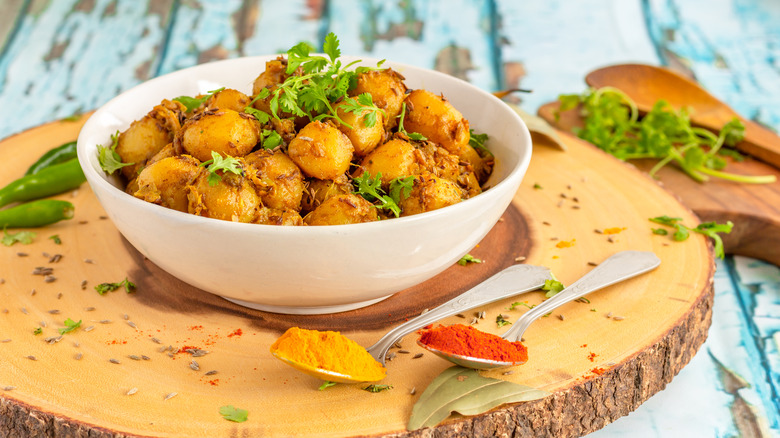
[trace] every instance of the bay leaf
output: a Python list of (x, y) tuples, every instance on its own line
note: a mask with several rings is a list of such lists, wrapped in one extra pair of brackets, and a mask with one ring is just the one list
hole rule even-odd
[(554, 145), (565, 151), (567, 150), (567, 146), (562, 140), (555, 128), (548, 123), (545, 119), (529, 113), (523, 110), (518, 106), (512, 104), (508, 104), (523, 120), (534, 138), (534, 140), (538, 140), (534, 134), (543, 136), (547, 140)]
[(408, 430), (414, 430), (424, 427), (433, 427), (448, 417), (454, 412), (464, 415), (474, 415), (482, 413), (502, 404), (540, 399), (551, 393), (527, 386), (492, 378), (483, 377), (476, 370), (455, 366), (445, 370), (431, 382), (412, 409), (412, 413), (407, 426)]

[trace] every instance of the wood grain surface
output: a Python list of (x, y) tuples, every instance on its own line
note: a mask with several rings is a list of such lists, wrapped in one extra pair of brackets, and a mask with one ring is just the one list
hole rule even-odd
[[(612, 253), (625, 249), (654, 250), (663, 261), (658, 270), (588, 296), (590, 303), (573, 302), (531, 325), (525, 336), (531, 360), (508, 375), (493, 370), (488, 375), (544, 389), (553, 394), (537, 402), (505, 406), (483, 415), (450, 419), (436, 429), (445, 437), (521, 433), (539, 436), (577, 436), (596, 430), (633, 410), (668, 383), (690, 359), (706, 337), (711, 312), (713, 267), (711, 245), (700, 235), (680, 243), (651, 233), (647, 218), (663, 214), (676, 215), (692, 226), (698, 219), (666, 191), (634, 169), (567, 135), (568, 152), (537, 146), (528, 174), (509, 211), (472, 254), (485, 260), (482, 265), (456, 266), (432, 281), (369, 308), (326, 317), (280, 316), (243, 308), (180, 283), (144, 260), (113, 227), (87, 186), (62, 196), (77, 205), (75, 219), (38, 230), (34, 244), (1, 248), (2, 282), (0, 288), (1, 388), (7, 388), (0, 397), (0, 433), (12, 436), (252, 436), (263, 435), (342, 436), (350, 435), (423, 436), (429, 432), (404, 430), (412, 406), (426, 385), (450, 363), (429, 354), (414, 358), (421, 350), (410, 335), (401, 343), (412, 354), (399, 354), (388, 365), (388, 376), (382, 383), (393, 385), (393, 390), (372, 394), (353, 384), (317, 391), (320, 382), (296, 371), (272, 357), (267, 350), (281, 330), (291, 325), (338, 329), (363, 345), (370, 345), (397, 322), (443, 300), (521, 256), (529, 263), (548, 266), (567, 285)], [(5, 184), (48, 148), (75, 137), (81, 123), (49, 124), (0, 142), (1, 184)], [(511, 322), (523, 311), (507, 309), (513, 301), (540, 302), (544, 295), (535, 292), (478, 309), (487, 313), (476, 327), (498, 334), (495, 317), (503, 312)], [(126, 276), (139, 285), (133, 295), (120, 290), (101, 296), (92, 288), (98, 283), (121, 281)], [(221, 419), (217, 409), (226, 404), (249, 410), (249, 421), (239, 424)], [(65, 317), (83, 321), (82, 328), (58, 338)], [(32, 273), (37, 266), (53, 267), (54, 282)], [(194, 359), (186, 348), (208, 349), (209, 353)], [(55, 233), (63, 240), (60, 246), (47, 238)], [(465, 322), (452, 316), (441, 323)]]
[[(656, 175), (665, 188), (679, 197), (683, 204), (692, 209), (703, 222), (714, 221), (719, 223), (734, 222), (734, 228), (730, 234), (722, 234), (725, 249), (727, 253), (747, 256), (764, 260), (780, 266), (780, 182), (780, 169), (764, 162), (748, 157), (745, 161), (737, 162), (731, 159), (725, 171), (742, 175), (758, 176), (763, 175), (773, 175), (778, 179), (772, 184), (746, 184), (712, 178), (707, 183), (698, 183), (673, 165), (664, 166)], [(568, 132), (582, 125), (578, 111), (563, 112), (559, 118), (554, 115), (559, 106), (558, 102), (553, 102), (539, 108), (540, 116), (559, 129)], [(649, 172), (658, 161), (645, 159), (630, 162), (644, 172)], [(779, 142), (780, 137), (775, 136)]]

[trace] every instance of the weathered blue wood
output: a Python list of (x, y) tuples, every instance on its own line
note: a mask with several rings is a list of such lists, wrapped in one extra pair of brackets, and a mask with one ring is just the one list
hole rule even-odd
[(371, 56), (447, 72), (486, 90), (494, 91), (502, 86), (499, 82), (500, 74), (494, 68), (495, 52), (493, 48), (494, 41), (491, 25), (495, 19), (491, 2), (475, 0), (438, 1), (434, 2), (418, 1), (394, 2), (349, 0), (328, 2), (328, 31), (332, 31), (340, 37), (343, 53)]
[(50, 2), (35, 0), (30, 11), (21, 21), (19, 28), (0, 62), (0, 108), (5, 108), (0, 119), (0, 133), (3, 137), (46, 122), (96, 108), (122, 91), (147, 79), (156, 70), (157, 54), (164, 39), (167, 17), (166, 2), (154, 2), (154, 6), (134, 1), (113, 2), (108, 0), (87, 1), (61, 0)]
[(740, 114), (780, 131), (780, 64), (776, 61), (780, 55), (780, 8), (776, 0), (741, 1), (737, 0), (646, 0), (650, 31), (654, 39), (659, 45), (667, 63), (680, 63), (686, 65), (698, 81), (714, 94), (729, 103)]
[(5, 0), (2, 4), (2, 14), (0, 14), (0, 57), (4, 52), (9, 40), (13, 38), (14, 33), (17, 29), (29, 3), (24, 0)]
[(579, 93), (585, 90), (584, 75), (596, 68), (618, 63), (633, 62), (658, 64), (659, 60), (654, 46), (647, 36), (643, 12), (638, 1), (591, 0), (576, 2), (557, 0), (534, 2), (507, 0), (497, 0), (497, 11), (501, 19), (500, 35), (505, 42), (501, 50), (501, 61), (505, 67), (506, 87), (532, 89), (532, 93), (521, 96), (523, 109), (533, 114), (543, 104), (556, 100), (559, 94)]

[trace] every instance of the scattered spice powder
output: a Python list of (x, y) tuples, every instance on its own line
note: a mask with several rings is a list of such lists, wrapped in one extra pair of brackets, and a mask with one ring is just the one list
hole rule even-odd
[(603, 230), (603, 234), (607, 234), (609, 235), (614, 234), (618, 234), (623, 231), (626, 230), (626, 227), (613, 227), (611, 228), (607, 228)]
[(596, 375), (602, 375), (606, 370), (606, 369), (599, 367), (594, 367), (594, 368), (590, 370), (590, 372)]
[(571, 241), (559, 241), (556, 245), (557, 248), (566, 248), (571, 247), (575, 245), (576, 239), (572, 239)]
[(437, 327), (433, 329), (422, 331), (420, 339), (421, 343), (441, 351), (464, 356), (500, 361), (518, 363), (525, 363), (528, 358), (526, 347), (519, 342), (510, 342), (498, 336), (480, 331), (470, 326), (457, 324)]
[(226, 336), (228, 337), (241, 336), (243, 335), (243, 333), (242, 329), (238, 328)]
[(591, 362), (594, 362), (596, 357), (599, 356), (591, 351), (587, 357)]

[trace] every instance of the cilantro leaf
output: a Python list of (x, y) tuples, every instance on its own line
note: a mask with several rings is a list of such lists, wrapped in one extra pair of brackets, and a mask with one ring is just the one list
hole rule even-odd
[(216, 186), (221, 180), (221, 175), (217, 174), (218, 171), (229, 172), (239, 175), (243, 175), (243, 169), (239, 160), (231, 156), (222, 157), (218, 152), (212, 151), (211, 153), (212, 159), (201, 163), (200, 166), (207, 166), (207, 169), (210, 173), (208, 177), (208, 182), (210, 186)]
[(503, 315), (499, 314), (496, 318), (496, 322), (499, 328), (504, 326), (512, 324), (511, 322), (505, 319)]
[(369, 392), (376, 393), (383, 391), (389, 390), (393, 388), (392, 385), (382, 385), (372, 384), (362, 388), (362, 389)]
[(469, 145), (475, 149), (484, 152), (485, 154), (492, 155), (485, 145), (485, 143), (489, 138), (488, 134), (485, 133), (481, 134), (477, 134), (472, 128), (470, 131)]
[[(683, 241), (688, 239), (691, 231), (707, 236), (713, 240), (715, 255), (721, 259), (725, 257), (724, 246), (721, 238), (717, 233), (731, 233), (734, 224), (730, 221), (724, 224), (719, 224), (715, 222), (708, 222), (702, 223), (694, 228), (690, 228), (680, 223), (681, 218), (672, 218), (665, 215), (649, 219), (650, 221), (674, 228), (674, 232), (672, 238), (676, 241)], [(653, 234), (662, 235), (666, 235), (669, 233), (664, 229), (651, 229)]]
[(236, 408), (231, 405), (227, 405), (219, 408), (219, 412), (222, 417), (228, 421), (239, 422), (244, 422), (248, 420), (248, 411), (243, 409)]
[(516, 302), (512, 303), (508, 309), (509, 310), (515, 310), (516, 307), (520, 306), (527, 307), (528, 309), (532, 309), (536, 306), (534, 305), (529, 305), (527, 302), (523, 301), (525, 302)]
[(462, 266), (466, 266), (469, 263), (483, 263), (483, 260), (481, 259), (476, 258), (469, 254), (466, 254), (456, 263)]
[(15, 233), (10, 232), (4, 229), (3, 232), (4, 233), (1, 241), (4, 246), (11, 246), (18, 242), (24, 244), (24, 245), (31, 244), (36, 236), (36, 233), (29, 231), (19, 231)]
[(183, 104), (186, 108), (186, 112), (191, 112), (200, 106), (204, 103), (215, 94), (225, 89), (225, 87), (221, 87), (221, 88), (207, 92), (208, 93), (200, 97), (181, 96), (173, 98), (172, 100), (177, 101)]
[(81, 326), (82, 320), (80, 320), (77, 322), (69, 318), (67, 318), (64, 322), (65, 328), (59, 328), (58, 330), (61, 335), (71, 332), (75, 330)]
[(110, 175), (122, 168), (128, 166), (135, 164), (136, 163), (123, 163), (120, 155), (115, 151), (118, 144), (119, 131), (116, 131), (116, 133), (111, 135), (112, 144), (109, 146), (97, 145), (98, 156), (98, 160), (101, 168)]
[(55, 244), (60, 245), (61, 245), (62, 242), (60, 237), (56, 234), (51, 236), (50, 235), (49, 239), (53, 240)]
[(101, 295), (103, 295), (107, 293), (118, 289), (124, 287), (127, 293), (131, 293), (135, 291), (136, 285), (132, 282), (125, 278), (122, 282), (112, 283), (102, 283), (95, 286), (95, 290)]
[(38, 327), (34, 329), (33, 332), (34, 335), (38, 335), (42, 334), (42, 328), (40, 327)]
[(282, 144), (283, 140), (280, 134), (274, 130), (263, 130), (261, 134), (262, 139), (261, 142), (263, 148), (268, 149), (273, 149)]
[(377, 173), (376, 177), (372, 177), (368, 172), (364, 172), (358, 177), (352, 179), (355, 189), (355, 193), (361, 196), (368, 201), (374, 203), (376, 208), (386, 209), (393, 213), (396, 217), (400, 217), (401, 209), (391, 196), (386, 195), (381, 187), (381, 173)]
[(323, 52), (327, 54), (330, 58), (331, 62), (335, 62), (337, 58), (339, 58), (341, 54), (339, 47), (339, 43), (338, 39), (334, 33), (330, 31), (330, 33), (326, 35), (323, 46)]
[(550, 298), (554, 296), (565, 288), (563, 284), (559, 281), (554, 279), (545, 280), (545, 284), (542, 286), (542, 290), (547, 291), (545, 295), (546, 298)]
[(250, 106), (244, 108), (244, 112), (253, 116), (262, 124), (268, 123), (271, 119), (271, 115), (261, 110), (259, 110)]
[(364, 121), (363, 123), (365, 127), (373, 127), (377, 121), (377, 113), (385, 114), (385, 111), (377, 107), (373, 102), (372, 96), (368, 93), (363, 93), (357, 96), (357, 99), (351, 98), (344, 99), (344, 104), (340, 107), (346, 112), (351, 112), (359, 117), (365, 115)]
[(408, 198), (414, 186), (415, 176), (408, 176), (406, 177), (398, 177), (390, 181), (389, 188), (390, 192), (390, 196), (396, 204), (400, 204), (404, 199)]

